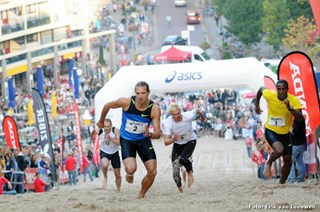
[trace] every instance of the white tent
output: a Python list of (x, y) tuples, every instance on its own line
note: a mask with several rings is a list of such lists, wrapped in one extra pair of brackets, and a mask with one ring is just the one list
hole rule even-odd
[[(196, 90), (203, 90), (217, 88), (233, 88), (246, 87), (256, 92), (260, 87), (264, 85), (264, 76), (268, 76), (276, 82), (276, 75), (255, 58), (243, 58), (238, 59), (211, 61), (200, 63), (189, 63), (171, 64), (140, 66), (126, 66), (121, 68), (101, 89), (95, 96), (95, 121), (98, 121), (104, 104), (122, 97), (129, 97), (134, 94), (134, 87), (137, 82), (142, 81), (146, 81), (149, 85), (152, 93), (189, 91)], [(121, 109), (111, 109), (107, 116), (112, 119), (114, 126), (120, 127), (121, 121)], [(262, 109), (266, 103), (262, 100)]]

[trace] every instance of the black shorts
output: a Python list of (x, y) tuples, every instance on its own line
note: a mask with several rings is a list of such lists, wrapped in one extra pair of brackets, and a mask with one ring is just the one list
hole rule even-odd
[(107, 158), (110, 162), (111, 160), (111, 164), (114, 169), (122, 167), (121, 166), (119, 153), (118, 151), (113, 154), (108, 154), (100, 150), (100, 159), (105, 158)]
[(272, 144), (276, 142), (277, 141), (281, 142), (284, 147), (284, 155), (288, 155), (292, 154), (292, 144), (290, 138), (289, 133), (285, 134), (278, 134), (271, 130), (266, 128), (265, 131), (265, 137), (270, 146), (272, 147)]
[(136, 154), (137, 152), (143, 162), (145, 162), (149, 160), (156, 159), (156, 155), (151, 141), (150, 138), (145, 138), (144, 140), (134, 141), (126, 140), (120, 137), (120, 143), (121, 147), (122, 159), (123, 160), (129, 157), (133, 157), (136, 158)]

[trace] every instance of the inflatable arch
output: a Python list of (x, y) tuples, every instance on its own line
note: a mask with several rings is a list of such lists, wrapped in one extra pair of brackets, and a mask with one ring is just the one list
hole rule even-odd
[[(137, 82), (142, 81), (146, 81), (150, 87), (151, 93), (178, 92), (185, 91), (202, 90), (218, 88), (239, 88), (246, 87), (256, 92), (260, 87), (264, 85), (264, 76), (268, 76), (276, 82), (276, 75), (255, 58), (242, 58), (240, 59), (233, 59), (227, 60), (211, 61), (200, 63), (184, 63), (141, 66), (126, 66), (121, 68), (100, 90), (95, 96), (95, 122), (97, 122), (100, 116), (104, 104), (122, 97), (129, 97), (134, 94), (134, 87)], [(121, 109), (111, 109), (107, 116), (113, 120), (113, 125), (119, 127), (121, 123)], [(263, 99), (260, 106), (266, 108), (266, 104)]]

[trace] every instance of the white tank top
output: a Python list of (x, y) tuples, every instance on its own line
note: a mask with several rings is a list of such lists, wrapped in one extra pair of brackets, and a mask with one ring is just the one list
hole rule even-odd
[[(113, 154), (120, 150), (120, 146), (115, 144), (114, 143), (110, 141), (105, 138), (105, 132), (103, 132), (100, 136), (100, 150), (108, 154)], [(111, 138), (115, 138), (115, 134), (111, 131), (109, 134)]]

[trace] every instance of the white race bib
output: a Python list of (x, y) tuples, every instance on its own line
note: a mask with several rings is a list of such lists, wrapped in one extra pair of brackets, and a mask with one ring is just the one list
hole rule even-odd
[(145, 127), (146, 123), (140, 122), (135, 121), (131, 120), (128, 119), (126, 123), (125, 130), (128, 132), (136, 134), (140, 134), (145, 132)]
[(270, 116), (268, 124), (271, 126), (285, 126), (285, 118), (283, 117), (276, 117)]

